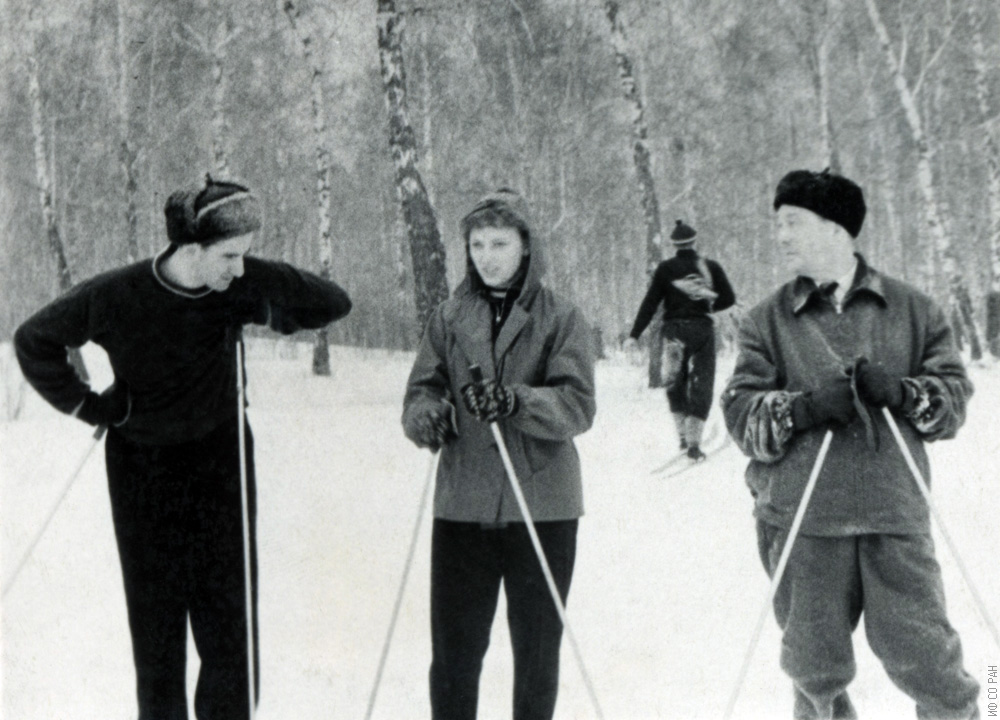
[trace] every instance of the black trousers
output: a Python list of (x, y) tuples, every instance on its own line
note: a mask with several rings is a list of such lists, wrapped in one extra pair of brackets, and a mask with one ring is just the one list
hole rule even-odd
[[(139, 720), (185, 720), (187, 716), (185, 676), (188, 619), (201, 663), (195, 698), (195, 715), (202, 720), (245, 720), (248, 716), (248, 677), (243, 540), (238, 441), (238, 421), (234, 419), (194, 442), (168, 446), (153, 446), (133, 443), (114, 430), (109, 431), (105, 449), (110, 497), (124, 584), (136, 673)], [(246, 430), (251, 549), (252, 595), (255, 666), (259, 667), (257, 648), (257, 577), (254, 522), (256, 514), (252, 435)]]
[(713, 397), (716, 362), (716, 350), (714, 326), (710, 318), (696, 319), (666, 319), (663, 325), (664, 345), (666, 356), (664, 365), (666, 378), (666, 394), (671, 412), (692, 416), (705, 421), (710, 411)]
[[(512, 523), (500, 528), (485, 528), (477, 523), (454, 522), (436, 519), (433, 526), (431, 570), (431, 610), (433, 657), (429, 678), (433, 720), (473, 720), (477, 712), (479, 679), (497, 605), (501, 580), (505, 589), (514, 662), (513, 720), (551, 720), (557, 697), (562, 625), (524, 523)], [(566, 603), (574, 566), (578, 520), (536, 523), (536, 528), (561, 597)]]

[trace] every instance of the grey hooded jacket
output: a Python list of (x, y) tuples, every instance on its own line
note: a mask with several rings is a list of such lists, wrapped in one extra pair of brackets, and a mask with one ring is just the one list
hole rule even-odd
[(442, 447), (435, 494), (435, 517), (446, 520), (489, 523), (523, 521), (489, 426), (470, 415), (461, 401), (460, 388), (472, 380), (470, 365), (479, 364), (486, 378), (496, 378), (516, 393), (518, 412), (498, 423), (534, 521), (570, 520), (583, 515), (581, 468), (573, 438), (589, 429), (596, 412), (592, 331), (578, 307), (558, 297), (541, 283), (543, 264), (537, 239), (532, 237), (524, 285), (494, 344), (491, 335), (491, 307), (478, 288), (478, 278), (473, 267), (451, 297), (437, 308), (427, 324), (407, 385), (402, 421), (406, 435), (417, 442), (417, 421), (424, 413), (437, 412), (445, 401), (457, 409), (457, 436)]

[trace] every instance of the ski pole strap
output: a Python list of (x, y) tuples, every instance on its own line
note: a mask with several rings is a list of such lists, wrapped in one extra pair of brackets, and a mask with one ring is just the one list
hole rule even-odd
[(848, 369), (848, 374), (850, 378), (850, 386), (852, 394), (852, 400), (855, 410), (865, 426), (866, 438), (869, 447), (877, 452), (880, 447), (880, 434), (876, 423), (868, 406), (860, 397), (857, 385), (858, 372), (861, 366), (869, 361), (864, 357), (859, 357)]

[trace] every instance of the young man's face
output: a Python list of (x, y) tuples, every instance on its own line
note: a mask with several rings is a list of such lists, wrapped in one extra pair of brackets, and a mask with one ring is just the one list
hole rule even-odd
[(518, 271), (523, 257), (528, 254), (522, 242), (519, 230), (512, 227), (482, 227), (472, 229), (469, 236), (469, 250), (471, 259), (483, 282), (489, 287), (500, 288), (508, 287)]
[(776, 229), (776, 236), (788, 270), (794, 275), (806, 275), (820, 282), (836, 278), (828, 277), (828, 269), (839, 267), (838, 263), (844, 256), (844, 252), (851, 253), (853, 249), (846, 233), (838, 232), (839, 226), (811, 211), (797, 206), (783, 205), (777, 210)]
[(215, 291), (222, 292), (226, 290), (234, 278), (242, 277), (244, 271), (243, 258), (250, 248), (253, 238), (253, 232), (204, 246), (198, 246), (199, 251), (196, 266), (201, 277), (202, 284)]

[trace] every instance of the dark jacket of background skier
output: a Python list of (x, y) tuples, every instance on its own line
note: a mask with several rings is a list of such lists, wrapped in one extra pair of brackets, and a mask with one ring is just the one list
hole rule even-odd
[(498, 422), (534, 521), (569, 520), (583, 515), (581, 468), (573, 437), (589, 430), (596, 412), (592, 331), (580, 310), (541, 284), (543, 265), (538, 239), (530, 236), (526, 275), (519, 295), (494, 344), (491, 335), (491, 308), (482, 290), (481, 281), (469, 260), (467, 275), (451, 297), (437, 308), (427, 324), (408, 383), (402, 420), (407, 437), (416, 440), (415, 419), (447, 400), (457, 409), (457, 438), (442, 446), (435, 496), (435, 517), (447, 520), (485, 523), (523, 521), (488, 424), (473, 419), (461, 401), (460, 388), (471, 381), (470, 366), (478, 363), (486, 378), (497, 378), (516, 393), (518, 412)]

